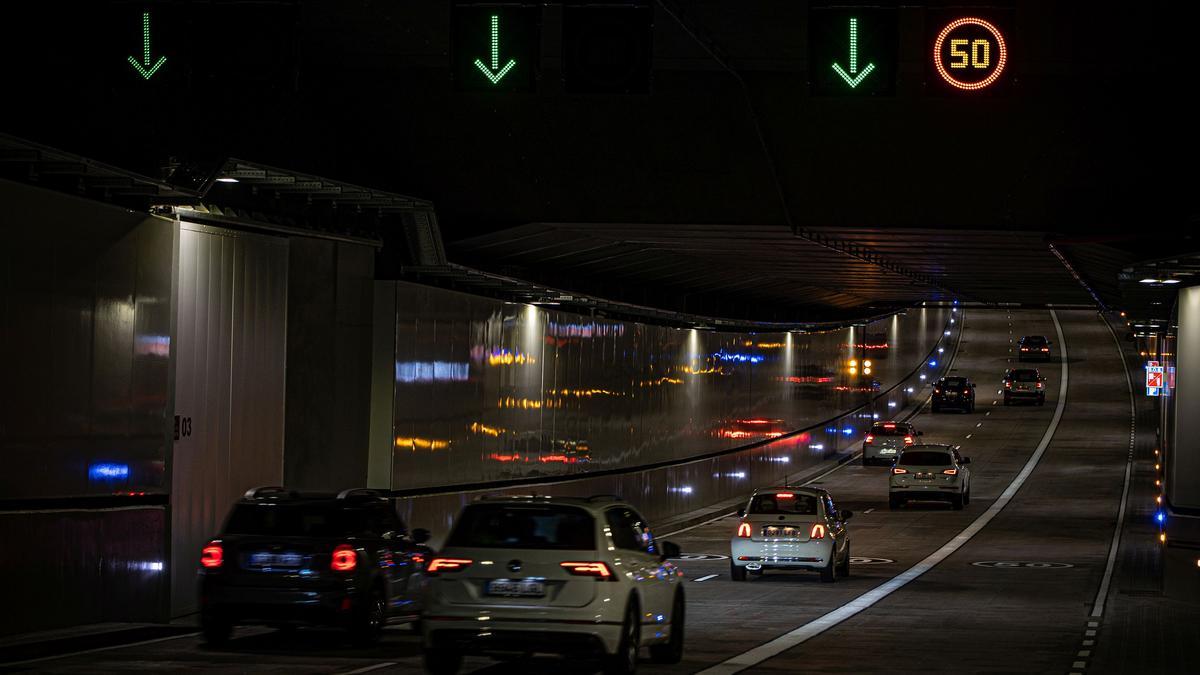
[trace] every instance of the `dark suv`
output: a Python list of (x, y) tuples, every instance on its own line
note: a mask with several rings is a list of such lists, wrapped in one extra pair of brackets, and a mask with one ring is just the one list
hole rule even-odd
[(262, 487), (249, 490), (234, 506), (219, 536), (206, 543), (200, 554), (199, 587), (202, 632), (209, 643), (217, 644), (229, 639), (233, 625), (252, 623), (284, 627), (301, 623), (346, 627), (359, 645), (377, 641), (388, 618), (413, 621), (419, 617), (424, 564), (432, 551), (424, 544), (430, 533), (420, 528), (409, 534), (397, 513), (394, 500), (369, 489), (350, 489), (337, 494), (302, 494), (280, 487)]
[(1051, 359), (1051, 355), (1050, 348), (1051, 342), (1047, 337), (1039, 335), (1028, 335), (1020, 338), (1018, 345), (1018, 361), (1035, 360), (1040, 360), (1047, 361)]
[(968, 413), (975, 412), (975, 385), (965, 377), (957, 376), (950, 376), (942, 378), (935, 382), (931, 399), (931, 411), (935, 413), (948, 409), (958, 409)]
[(1007, 406), (1018, 400), (1027, 400), (1035, 402), (1039, 406), (1044, 405), (1045, 399), (1045, 379), (1040, 374), (1038, 370), (1033, 368), (1018, 368), (1007, 370), (1003, 381), (1004, 388), (1003, 393), (1003, 403)]

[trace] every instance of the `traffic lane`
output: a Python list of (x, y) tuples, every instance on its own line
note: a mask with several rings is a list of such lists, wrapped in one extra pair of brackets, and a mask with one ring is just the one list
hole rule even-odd
[[(1129, 438), (1129, 396), (1121, 363), (1110, 333), (1092, 312), (1060, 312), (1071, 365), (1067, 409), (1045, 456), (1015, 499), (982, 531), (939, 566), (861, 614), (794, 649), (755, 667), (755, 672), (792, 672), (801, 665), (805, 672), (868, 672), (885, 668), (893, 672), (925, 672), (940, 670), (952, 663), (958, 672), (1067, 673), (1077, 660), (1088, 615), (1105, 566), (1120, 497)], [(920, 644), (939, 644), (936, 650), (911, 649)], [(1030, 563), (1022, 565), (978, 565), (997, 562)]]
[[(935, 502), (912, 503), (896, 512), (887, 509), (887, 469), (850, 464), (824, 478), (819, 484), (830, 491), (841, 508), (850, 508), (856, 514), (849, 524), (852, 551), (855, 556), (889, 559), (893, 563), (852, 565), (852, 577), (832, 584), (820, 584), (815, 573), (772, 571), (743, 583), (729, 580), (728, 561), (686, 561), (681, 564), (689, 580), (719, 574), (703, 582), (688, 582), (688, 650), (682, 665), (661, 672), (693, 672), (747, 650), (837, 608), (914, 565), (973, 521), (1011, 482), (1041, 438), (1053, 414), (1053, 403), (1057, 397), (1058, 375), (1050, 377), (1047, 407), (1016, 406), (997, 411), (978, 406), (976, 414), (928, 414), (928, 407), (912, 421), (926, 432), (921, 441), (962, 444), (962, 453), (972, 457), (972, 504), (960, 512)], [(986, 376), (998, 382), (1011, 354), (1008, 330), (1009, 312), (972, 312), (968, 314), (954, 372), (980, 382)], [(729, 517), (673, 537), (686, 552), (728, 554), (728, 541), (738, 520)], [(1017, 312), (1015, 318), (1024, 325), (1054, 332), (1047, 312)], [(979, 401), (992, 401), (981, 387)]]

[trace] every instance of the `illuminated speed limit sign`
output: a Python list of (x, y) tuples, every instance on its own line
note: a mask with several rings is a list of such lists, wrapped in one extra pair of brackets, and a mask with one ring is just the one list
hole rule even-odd
[(974, 16), (966, 16), (952, 19), (941, 27), (933, 41), (931, 57), (935, 72), (943, 83), (954, 89), (970, 92), (984, 90), (997, 84), (1005, 74), (1009, 59), (1008, 43), (1003, 32), (994, 21)]

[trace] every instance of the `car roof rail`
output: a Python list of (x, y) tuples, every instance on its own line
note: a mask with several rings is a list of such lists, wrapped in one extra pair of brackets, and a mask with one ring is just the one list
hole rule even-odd
[(337, 494), (336, 499), (341, 500), (345, 500), (354, 497), (381, 498), (385, 497), (378, 490), (367, 488), (350, 488), (342, 491)]
[(287, 496), (292, 497), (296, 496), (296, 492), (288, 488), (280, 486), (260, 486), (249, 489), (244, 493), (243, 498), (249, 500), (271, 497)]
[(612, 501), (615, 502), (624, 501), (622, 497), (614, 494), (599, 494), (597, 495), (593, 495), (587, 498), (588, 502)]

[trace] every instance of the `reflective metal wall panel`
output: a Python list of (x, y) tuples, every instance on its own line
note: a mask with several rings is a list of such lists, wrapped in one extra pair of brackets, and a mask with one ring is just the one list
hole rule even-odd
[(217, 532), (234, 499), (251, 486), (283, 482), (283, 427), (286, 333), (287, 240), (182, 223), (180, 231), (177, 302), (175, 411), (180, 431), (174, 443), (172, 458), (171, 534), (172, 615), (194, 612), (196, 601), (196, 570), (201, 545)]
[[(685, 459), (806, 428), (858, 406), (900, 381), (930, 354), (951, 326), (949, 308), (921, 308), (859, 328), (807, 334), (740, 334), (677, 329), (584, 317), (548, 308), (514, 304), (403, 282), (381, 282), (395, 285), (395, 355), (393, 367), (392, 488), (403, 489), (564, 476)], [(835, 444), (819, 444), (818, 459), (836, 452)]]

